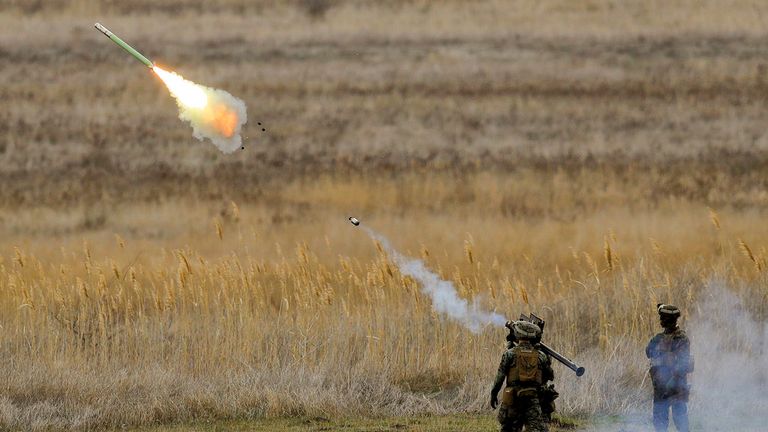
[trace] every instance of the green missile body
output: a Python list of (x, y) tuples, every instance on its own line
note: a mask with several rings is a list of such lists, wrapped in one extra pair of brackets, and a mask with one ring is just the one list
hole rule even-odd
[(110, 39), (129, 53), (144, 64), (151, 69), (154, 65), (152, 61), (147, 58), (113, 33), (105, 27), (99, 23), (95, 23), (95, 28), (102, 32), (104, 34)]

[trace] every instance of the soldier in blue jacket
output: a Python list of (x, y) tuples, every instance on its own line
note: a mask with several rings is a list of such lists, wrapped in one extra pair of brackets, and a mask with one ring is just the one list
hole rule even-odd
[(687, 380), (687, 374), (693, 372), (694, 362), (690, 352), (690, 342), (684, 331), (678, 327), (677, 321), (680, 316), (680, 310), (675, 306), (663, 304), (658, 304), (657, 309), (663, 331), (652, 338), (646, 348), (646, 355), (650, 360), (650, 374), (654, 390), (653, 401), (653, 423), (656, 431), (667, 431), (669, 422), (669, 412), (671, 408), (674, 423), (678, 432), (689, 432), (689, 427), (687, 409), (687, 405), (690, 389)]

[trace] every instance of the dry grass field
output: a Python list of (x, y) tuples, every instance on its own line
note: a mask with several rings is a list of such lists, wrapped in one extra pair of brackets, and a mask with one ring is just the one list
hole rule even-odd
[[(741, 354), (740, 370), (755, 384), (768, 380), (768, 12), (758, 1), (0, 1), (0, 429), (100, 429), (272, 418), (353, 419), (465, 414), (493, 417), (487, 407), (489, 390), (504, 346), (504, 329), (488, 326), (477, 334), (433, 312), (417, 281), (403, 276), (382, 247), (345, 221), (352, 214), (388, 238), (401, 253), (421, 259), (467, 298), (514, 319), (520, 312), (538, 312), (547, 319), (546, 341), (588, 368), (579, 380), (568, 369), (557, 365), (558, 409), (568, 417), (615, 415), (633, 418), (649, 409), (650, 385), (642, 349), (657, 329), (654, 305), (670, 301), (684, 310), (698, 357), (691, 411), (699, 430), (719, 430), (703, 414), (713, 409), (706, 378), (717, 376), (713, 348)], [(91, 27), (98, 20), (162, 65), (170, 66), (190, 79), (226, 90), (247, 102), (246, 149), (228, 156), (194, 139), (161, 83)], [(737, 331), (711, 324), (739, 322)], [(434, 430), (469, 430), (458, 424)]]

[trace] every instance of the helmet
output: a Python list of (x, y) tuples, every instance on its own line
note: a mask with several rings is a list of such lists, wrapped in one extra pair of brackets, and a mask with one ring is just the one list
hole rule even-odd
[(666, 304), (657, 304), (657, 310), (659, 314), (661, 319), (675, 319), (679, 318), (681, 314), (679, 308), (675, 306)]
[(541, 334), (541, 329), (536, 325), (532, 323), (524, 321), (516, 321), (513, 326), (514, 335), (517, 339), (526, 340), (531, 340), (540, 338)]

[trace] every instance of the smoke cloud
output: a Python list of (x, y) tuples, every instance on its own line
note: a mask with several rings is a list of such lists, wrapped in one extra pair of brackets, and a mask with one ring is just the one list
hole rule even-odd
[(766, 431), (768, 427), (768, 323), (756, 320), (749, 312), (741, 299), (720, 282), (712, 282), (697, 304), (694, 317), (688, 327), (688, 333), (691, 338), (696, 370), (692, 375), (691, 417), (693, 426), (700, 425), (707, 431)]
[[(751, 315), (743, 300), (722, 282), (714, 281), (707, 284), (690, 311), (683, 310), (683, 315), (689, 317), (682, 325), (691, 341), (691, 347), (695, 362), (695, 371), (688, 377), (692, 388), (688, 406), (691, 430), (756, 432), (768, 430), (768, 340), (768, 323)], [(622, 393), (637, 393), (638, 400), (632, 405), (639, 406), (622, 415), (618, 422), (608, 421), (609, 424), (591, 427), (590, 431), (606, 432), (611, 431), (636, 432), (653, 430), (651, 422), (651, 390), (648, 385), (643, 391), (637, 387), (622, 389)], [(601, 384), (599, 388), (614, 387), (617, 377), (632, 375), (640, 364), (626, 360), (618, 374), (607, 375), (604, 379), (611, 382)], [(644, 352), (640, 351), (635, 355), (645, 357)], [(670, 417), (670, 430), (675, 430)], [(642, 367), (647, 367), (647, 362), (641, 362)]]
[(473, 332), (479, 332), (483, 326), (490, 324), (502, 327), (506, 322), (506, 318), (499, 314), (483, 310), (477, 301), (470, 302), (460, 297), (452, 282), (441, 279), (437, 274), (428, 269), (422, 261), (402, 255), (392, 247), (388, 239), (369, 228), (362, 226), (361, 228), (374, 240), (379, 242), (402, 274), (416, 279), (421, 285), (421, 291), (431, 299), (433, 309), (437, 312), (443, 314), (460, 323)]
[(244, 102), (225, 91), (200, 85), (185, 79), (177, 73), (154, 66), (153, 70), (164, 83), (175, 99), (180, 110), (179, 118), (190, 123), (193, 128), (193, 136), (202, 141), (207, 138), (224, 153), (232, 153), (242, 146), (241, 130), (247, 119), (246, 107)]
[(204, 110), (184, 105), (179, 103), (180, 112), (179, 118), (190, 123), (193, 129), (193, 136), (203, 142), (207, 137), (222, 153), (231, 153), (240, 148), (242, 144), (241, 130), (247, 119), (246, 106), (244, 102), (223, 90), (203, 87), (204, 91), (208, 97), (208, 104)]

